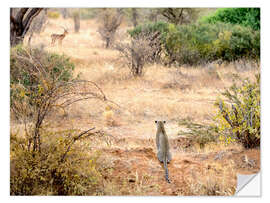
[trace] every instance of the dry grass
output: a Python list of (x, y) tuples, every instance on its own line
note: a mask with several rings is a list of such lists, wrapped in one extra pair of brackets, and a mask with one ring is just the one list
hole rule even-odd
[[(91, 143), (91, 147), (102, 149), (107, 162), (111, 162), (112, 171), (104, 181), (104, 195), (111, 195), (232, 195), (235, 189), (236, 179), (236, 174), (241, 164), (238, 159), (230, 159), (230, 150), (243, 153), (239, 145), (224, 146), (219, 144), (207, 144), (203, 150), (194, 144), (192, 152), (187, 152), (181, 147), (172, 147), (173, 161), (169, 166), (172, 182), (170, 186), (163, 179), (164, 171), (157, 161), (154, 151), (155, 146), (153, 141), (155, 134), (154, 120), (161, 119), (167, 120), (167, 132), (170, 138), (176, 138), (180, 128), (177, 121), (183, 118), (191, 118), (194, 122), (209, 123), (216, 110), (213, 106), (216, 98), (223, 89), (231, 85), (236, 74), (241, 78), (247, 78), (253, 79), (258, 70), (254, 69), (238, 72), (232, 64), (204, 68), (200, 67), (191, 67), (169, 68), (158, 65), (153, 65), (146, 67), (146, 72), (143, 77), (135, 78), (131, 76), (127, 67), (123, 65), (116, 50), (105, 49), (97, 31), (98, 26), (96, 22), (92, 20), (82, 21), (80, 33), (76, 34), (71, 30), (69, 35), (64, 39), (62, 47), (50, 47), (50, 34), (62, 32), (60, 25), (67, 27), (71, 29), (73, 25), (72, 20), (57, 19), (59, 20), (51, 20), (45, 31), (38, 36), (33, 37), (33, 47), (41, 42), (45, 44), (45, 49), (51, 52), (63, 53), (70, 56), (76, 67), (75, 72), (85, 79), (95, 81), (102, 89), (107, 97), (118, 104), (121, 108), (113, 104), (101, 104), (91, 100), (76, 104), (67, 109), (67, 116), (55, 115), (50, 119), (58, 121), (58, 128), (85, 128), (89, 126), (95, 126), (99, 129), (103, 129), (107, 135), (111, 135), (110, 140), (104, 143), (95, 140)], [(214, 158), (220, 151), (224, 151), (229, 155), (217, 162)], [(106, 109), (106, 105), (111, 105), (112, 109)], [(256, 156), (259, 160), (259, 151), (257, 151)], [(123, 26), (122, 30), (127, 29)]]

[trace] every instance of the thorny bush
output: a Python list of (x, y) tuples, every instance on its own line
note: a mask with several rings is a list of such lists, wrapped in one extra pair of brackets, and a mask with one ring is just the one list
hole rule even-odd
[(115, 49), (119, 51), (120, 55), (124, 58), (125, 62), (130, 69), (131, 73), (135, 76), (142, 76), (144, 72), (144, 67), (146, 64), (155, 62), (158, 60), (160, 53), (160, 40), (158, 36), (159, 34), (158, 32), (148, 35), (141, 34), (136, 37), (132, 39), (130, 43), (122, 43), (120, 42), (115, 45)]
[(73, 76), (74, 65), (69, 60), (66, 56), (48, 53), (38, 49), (31, 50), (23, 47), (20, 45), (11, 49), (10, 64), (10, 104), (11, 116), (21, 122), (25, 125), (25, 131), (28, 138), (28, 150), (36, 151), (40, 151), (41, 140), (40, 133), (44, 119), (56, 109), (63, 109), (72, 104), (79, 101), (89, 99), (98, 99), (103, 101), (107, 100), (102, 91), (94, 82), (88, 81), (83, 81), (78, 78)]
[(222, 94), (225, 96), (226, 100), (219, 98), (215, 104), (219, 107), (219, 111), (216, 118), (218, 125), (218, 130), (220, 134), (220, 139), (228, 143), (235, 141), (239, 142), (246, 148), (251, 148), (260, 146), (260, 87), (260, 76), (256, 75), (256, 82), (251, 82), (247, 79), (243, 81), (241, 87), (235, 84), (228, 89)]
[(10, 158), (11, 162), (10, 185), (10, 195), (96, 195), (100, 193), (99, 185), (100, 177), (100, 172), (96, 163), (98, 157), (93, 151), (89, 157), (89, 151), (85, 151), (86, 147), (75, 145), (75, 142), (93, 135), (99, 134), (99, 131), (95, 132), (89, 132), (95, 128), (82, 132), (79, 130), (67, 130), (59, 132), (50, 132), (44, 124), (47, 117), (51, 114), (55, 113), (58, 108), (62, 109), (76, 102), (88, 99), (97, 99), (103, 101), (108, 101), (101, 89), (94, 82), (88, 81), (83, 81), (73, 75), (74, 66), (67, 56), (48, 53), (38, 49), (29, 49), (19, 45), (11, 49), (10, 62), (10, 102), (11, 120), (16, 120), (24, 124), (25, 131), (22, 135), (18, 133), (11, 132), (10, 137)]
[(10, 195), (97, 195), (101, 189), (99, 187), (101, 179), (100, 167), (103, 166), (97, 163), (100, 154), (98, 151), (92, 152), (90, 157), (88, 147), (73, 145), (76, 140), (86, 138), (91, 135), (95, 135), (95, 133), (90, 133), (86, 131), (77, 135), (78, 130), (64, 130), (66, 131), (52, 132), (43, 132), (44, 142), (42, 146), (42, 152), (36, 153), (33, 157), (33, 152), (27, 151), (28, 140), (25, 138), (16, 134), (11, 133), (10, 148)]

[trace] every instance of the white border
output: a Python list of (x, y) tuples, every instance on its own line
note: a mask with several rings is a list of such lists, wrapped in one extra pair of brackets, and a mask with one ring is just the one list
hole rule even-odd
[[(201, 201), (214, 202), (219, 201), (223, 202), (228, 201), (246, 202), (263, 201), (267, 199), (267, 192), (269, 188), (269, 183), (265, 180), (270, 180), (269, 175), (269, 160), (267, 163), (264, 158), (269, 154), (269, 139), (270, 135), (269, 128), (269, 117), (266, 117), (270, 111), (270, 98), (267, 90), (270, 86), (270, 65), (268, 60), (270, 51), (268, 47), (270, 46), (269, 40), (270, 36), (268, 19), (270, 19), (269, 12), (268, 1), (244, 0), (169, 0), (140, 0), (124, 1), (102, 0), (95, 1), (87, 0), (86, 1), (80, 0), (73, 1), (71, 0), (60, 1), (52, 0), (40, 1), (26, 0), (1, 1), (1, 26), (2, 30), (0, 39), (1, 41), (1, 75), (1, 106), (1, 129), (4, 129), (1, 134), (1, 153), (2, 157), (1, 161), (2, 165), (0, 175), (1, 173), (1, 201), (21, 201), (33, 202), (50, 200), (55, 201), (72, 202), (76, 201), (95, 202), (100, 201), (115, 202), (122, 201), (136, 202), (161, 201), (173, 201), (178, 202), (183, 200), (187, 200), (195, 202)], [(9, 197), (9, 111), (9, 28), (9, 7), (261, 7), (261, 48), (262, 52), (261, 59), (262, 73), (261, 71), (262, 81), (262, 137), (261, 147), (262, 175), (262, 198), (257, 198), (215, 197)]]
[(10, 1), (9, 6), (24, 7), (36, 7), (40, 6), (45, 7), (255, 7), (262, 3), (257, 0), (250, 1), (252, 0), (244, 0), (246, 1), (240, 0), (166, 0), (134, 0), (130, 1), (112, 0), (95, 0), (97, 1), (81, 0), (76, 1), (68, 0), (64, 1), (48, 0), (44, 1), (40, 0), (36, 1), (37, 0), (23, 0), (25, 1), (18, 0)]

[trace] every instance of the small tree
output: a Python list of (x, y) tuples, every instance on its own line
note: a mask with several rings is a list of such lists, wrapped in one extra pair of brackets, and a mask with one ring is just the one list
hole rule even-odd
[(28, 151), (40, 151), (41, 147), (41, 142), (40, 131), (47, 116), (55, 109), (63, 109), (72, 104), (79, 101), (89, 99), (99, 99), (105, 102), (106, 98), (101, 89), (94, 83), (90, 81), (83, 81), (73, 77), (73, 72), (74, 66), (67, 57), (48, 53), (37, 49), (31, 50), (31, 51), (20, 46), (17, 46), (11, 50), (10, 68), (10, 103), (11, 115), (16, 117), (17, 119), (25, 124), (25, 130), (28, 137)]
[(66, 19), (68, 16), (68, 9), (66, 8), (62, 8), (64, 9), (60, 9), (61, 12), (64, 19)]
[(160, 46), (159, 41), (159, 37), (154, 37), (160, 35), (157, 33), (152, 34), (154, 35), (146, 35), (142, 34), (132, 39), (130, 43), (116, 43), (115, 48), (120, 52), (121, 56), (125, 59), (126, 63), (130, 69), (132, 74), (135, 76), (141, 76), (143, 73), (143, 69), (146, 63), (150, 63), (155, 61), (153, 57), (157, 51), (157, 49), (158, 51)]
[(74, 27), (74, 30), (77, 34), (79, 32), (80, 28), (80, 13), (79, 9), (75, 10), (73, 13)]
[(115, 35), (118, 29), (122, 22), (123, 16), (122, 10), (120, 10), (105, 8), (104, 10), (103, 8), (99, 15), (99, 20), (101, 24), (99, 28), (98, 27), (98, 31), (101, 36), (102, 40), (106, 41), (105, 42), (105, 47), (107, 48), (111, 47), (112, 44), (115, 38)]
[(134, 27), (136, 27), (138, 24), (138, 12), (136, 8), (132, 8), (131, 10), (132, 14), (132, 22)]
[(16, 44), (22, 43), (24, 38), (27, 33), (34, 18), (41, 12), (42, 8), (21, 8), (17, 10), (19, 11), (15, 13), (15, 12), (14, 8), (11, 8), (10, 11), (10, 45), (13, 46), (18, 45)]

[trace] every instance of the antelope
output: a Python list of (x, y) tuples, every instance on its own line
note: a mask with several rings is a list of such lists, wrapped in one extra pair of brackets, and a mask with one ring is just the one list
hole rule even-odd
[(64, 32), (63, 34), (52, 34), (51, 36), (52, 42), (51, 40), (51, 45), (54, 45), (56, 40), (58, 40), (59, 45), (62, 46), (62, 41), (68, 33), (68, 32), (63, 26)]

